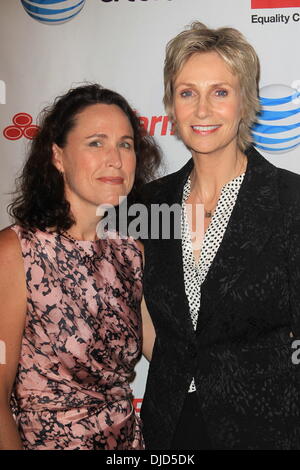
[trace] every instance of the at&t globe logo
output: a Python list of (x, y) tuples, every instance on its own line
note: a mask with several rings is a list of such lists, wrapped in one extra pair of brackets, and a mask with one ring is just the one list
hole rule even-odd
[(64, 23), (74, 18), (82, 9), (85, 3), (85, 0), (20, 0), (25, 10), (30, 16), (36, 20), (45, 24), (59, 24)]
[(282, 85), (269, 85), (260, 89), (260, 99), (262, 108), (262, 112), (260, 113), (258, 123), (252, 127), (254, 141), (257, 148), (272, 153), (284, 153), (296, 148), (300, 145), (300, 92), (290, 86)]

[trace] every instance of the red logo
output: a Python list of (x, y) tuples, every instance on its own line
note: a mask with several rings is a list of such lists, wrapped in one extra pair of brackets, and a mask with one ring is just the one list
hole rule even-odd
[[(23, 137), (23, 136), (31, 140), (34, 138), (39, 128), (38, 126), (32, 124), (32, 118), (30, 114), (24, 113), (17, 113), (13, 118), (13, 125), (8, 126), (3, 130), (3, 134), (6, 139), (11, 140), (17, 140)], [(165, 136), (166, 135), (173, 135), (174, 131), (173, 126), (168, 117), (169, 116), (153, 116), (150, 118), (143, 116), (139, 116), (140, 125), (152, 136), (157, 135)]]
[(254, 9), (266, 9), (279, 8), (283, 8), (300, 7), (300, 0), (251, 0), (251, 8)]
[(141, 405), (143, 401), (143, 399), (133, 399), (133, 405), (135, 412), (140, 413)]
[(153, 116), (150, 118), (143, 116), (139, 116), (139, 119), (141, 127), (145, 129), (148, 133), (150, 136), (159, 135), (164, 136), (170, 134), (168, 135), (173, 135), (174, 133), (173, 125), (169, 119), (168, 116)]
[(24, 113), (17, 113), (13, 118), (13, 125), (8, 126), (3, 130), (3, 134), (6, 139), (11, 140), (17, 140), (23, 137), (23, 136), (28, 139), (32, 140), (35, 136), (40, 127), (32, 124), (32, 118), (30, 114)]

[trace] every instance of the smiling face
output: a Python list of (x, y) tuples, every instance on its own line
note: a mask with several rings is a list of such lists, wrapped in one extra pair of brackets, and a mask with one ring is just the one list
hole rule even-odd
[(95, 216), (97, 207), (101, 205), (119, 205), (119, 197), (126, 196), (130, 191), (134, 183), (136, 160), (133, 130), (129, 120), (122, 110), (117, 105), (95, 104), (87, 107), (75, 117), (75, 125), (68, 134), (66, 144), (63, 149), (53, 144), (53, 164), (64, 174), (66, 199), (71, 203), (71, 212), (76, 206), (76, 213), (81, 210), (86, 216), (89, 211), (91, 216)]
[(200, 154), (214, 154), (225, 150), (236, 151), (238, 130), (242, 115), (242, 109), (239, 80), (231, 71), (219, 54), (215, 52), (194, 53), (186, 62), (177, 76), (174, 85), (173, 114), (178, 133), (185, 144), (191, 150), (193, 155)]

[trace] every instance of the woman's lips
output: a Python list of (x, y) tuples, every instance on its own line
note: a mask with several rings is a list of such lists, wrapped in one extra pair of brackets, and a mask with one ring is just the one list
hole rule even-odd
[(103, 183), (119, 185), (117, 184), (123, 184), (124, 180), (124, 178), (120, 177), (99, 177), (101, 178), (97, 178), (97, 180), (103, 182)]
[(191, 126), (193, 131), (197, 134), (204, 135), (212, 134), (213, 133), (217, 131), (221, 126), (222, 125), (215, 125), (201, 126), (197, 125), (199, 126)]

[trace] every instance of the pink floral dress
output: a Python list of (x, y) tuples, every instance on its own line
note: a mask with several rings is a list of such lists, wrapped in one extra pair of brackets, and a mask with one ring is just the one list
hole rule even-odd
[(129, 383), (134, 374), (134, 368), (141, 354), (141, 328), (140, 305), (142, 293), (142, 262), (141, 253), (133, 239), (112, 239), (74, 242), (58, 233), (26, 230), (18, 226), (13, 226), (21, 245), (24, 261), (28, 295), (27, 313), (18, 370), (12, 396), (12, 407), (25, 449), (98, 450), (138, 450), (144, 447), (140, 421), (132, 406), (132, 393)]

